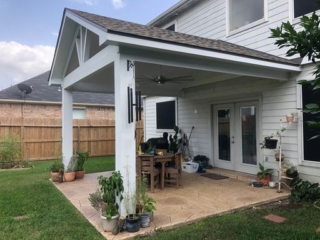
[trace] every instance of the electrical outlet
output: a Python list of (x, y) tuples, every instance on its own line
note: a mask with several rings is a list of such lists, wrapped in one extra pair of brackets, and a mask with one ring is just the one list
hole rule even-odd
[(264, 156), (264, 161), (267, 162), (268, 162), (268, 156)]

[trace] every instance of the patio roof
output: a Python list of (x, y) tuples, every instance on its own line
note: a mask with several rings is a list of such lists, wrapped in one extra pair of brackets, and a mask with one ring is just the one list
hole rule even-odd
[(101, 27), (111, 33), (156, 41), (191, 47), (201, 49), (224, 53), (256, 59), (297, 66), (300, 66), (294, 61), (279, 57), (259, 51), (251, 49), (238, 45), (220, 40), (217, 40), (195, 36), (167, 30), (152, 26), (144, 25), (111, 18), (94, 14), (71, 9), (66, 9), (66, 11), (70, 11), (87, 20)]

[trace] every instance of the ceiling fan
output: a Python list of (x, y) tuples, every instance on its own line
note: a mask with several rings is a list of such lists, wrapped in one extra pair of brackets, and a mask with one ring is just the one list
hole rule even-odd
[(167, 74), (162, 74), (162, 68), (160, 65), (160, 74), (157, 76), (153, 76), (146, 74), (143, 75), (146, 77), (140, 78), (136, 78), (138, 85), (148, 84), (152, 83), (156, 83), (160, 85), (167, 83), (179, 84), (185, 82), (189, 82), (194, 80), (193, 76), (189, 75), (187, 76), (173, 77), (174, 73), (173, 72), (165, 73)]

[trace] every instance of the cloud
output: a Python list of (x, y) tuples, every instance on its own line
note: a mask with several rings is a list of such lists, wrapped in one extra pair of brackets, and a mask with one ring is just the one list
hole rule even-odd
[(99, 1), (100, 0), (72, 0), (70, 1), (76, 2), (83, 3), (89, 6), (91, 6), (98, 5)]
[(114, 7), (116, 9), (124, 8), (126, 5), (123, 1), (124, 0), (111, 0)]
[(54, 53), (54, 47), (41, 45), (37, 45), (32, 47), (15, 42), (0, 42), (0, 85), (4, 88), (8, 87), (12, 84), (16, 84), (22, 81), (26, 80), (44, 72), (50, 69)]

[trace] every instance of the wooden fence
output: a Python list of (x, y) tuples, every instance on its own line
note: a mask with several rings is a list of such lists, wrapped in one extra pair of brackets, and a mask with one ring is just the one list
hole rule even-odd
[[(19, 136), (23, 151), (23, 159), (28, 160), (40, 160), (55, 159), (61, 155), (62, 129), (60, 118), (52, 119), (42, 118), (44, 119), (34, 118), (0, 118), (0, 144), (2, 139), (7, 133), (12, 133)], [(102, 156), (115, 155), (115, 120), (84, 119), (82, 120), (73, 120), (73, 149), (80, 151), (89, 151), (91, 156)], [(139, 143), (143, 134), (143, 120), (136, 123), (136, 143)]]

